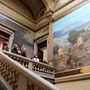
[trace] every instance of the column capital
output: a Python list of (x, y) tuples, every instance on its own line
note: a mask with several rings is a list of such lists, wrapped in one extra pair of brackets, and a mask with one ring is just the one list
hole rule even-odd
[(46, 15), (48, 19), (49, 23), (52, 22), (54, 22), (54, 20), (52, 16), (53, 15), (53, 11), (52, 10), (48, 10), (46, 13)]
[(46, 10), (46, 15), (47, 17), (51, 17), (53, 15), (53, 11), (52, 10), (48, 10), (47, 12)]

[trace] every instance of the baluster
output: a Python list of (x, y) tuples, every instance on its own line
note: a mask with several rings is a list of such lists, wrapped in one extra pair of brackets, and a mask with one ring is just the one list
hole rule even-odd
[(19, 58), (17, 58), (16, 61), (19, 62)]
[(24, 63), (24, 67), (28, 68), (27, 63), (28, 63), (25, 59)]
[(20, 64), (20, 57), (18, 61)]
[(34, 62), (34, 71), (36, 71), (36, 64)]
[(24, 65), (24, 61), (25, 62), (22, 58), (21, 65), (25, 67)]
[(10, 56), (9, 54), (8, 57), (12, 58), (11, 54)]
[(52, 75), (52, 68), (50, 68), (50, 75)]
[(36, 69), (35, 70), (36, 67), (34, 62), (33, 65), (33, 69), (31, 69), (35, 71)]
[(38, 73), (38, 64), (36, 64), (36, 70)]
[(42, 74), (43, 70), (43, 67), (41, 65), (40, 67), (40, 71)]
[(48, 74), (48, 68), (46, 66), (46, 74)]
[(15, 60), (16, 59), (13, 55), (12, 59)]
[(48, 74), (50, 74), (50, 71), (48, 66)]
[(26, 68), (28, 68), (29, 63), (30, 62), (26, 61)]
[(44, 68), (42, 64), (42, 73), (44, 73)]
[(21, 66), (23, 63), (22, 59), (21, 58), (20, 60)]
[(49, 67), (47, 69), (49, 75), (50, 71), (49, 73)]
[(38, 65), (38, 72), (40, 72), (40, 65)]
[(43, 65), (43, 73), (45, 73), (45, 67)]
[(49, 74), (51, 75), (51, 67), (49, 70)]

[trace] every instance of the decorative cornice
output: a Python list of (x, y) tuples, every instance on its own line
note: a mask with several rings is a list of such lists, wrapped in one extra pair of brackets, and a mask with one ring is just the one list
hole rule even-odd
[(0, 28), (6, 30), (6, 29), (11, 31), (8, 32), (15, 32), (15, 30), (13, 30), (10, 28), (4, 25), (0, 24)]
[(35, 43), (37, 44), (46, 40), (47, 40), (49, 33), (46, 34), (34, 40)]
[(23, 28), (29, 31), (33, 31), (33, 32), (35, 31), (31, 28), (18, 21), (10, 17), (2, 12), (1, 11), (0, 9), (0, 16), (1, 16), (6, 19), (13, 23), (14, 23)]
[(60, 11), (62, 9), (65, 8), (65, 5), (61, 7), (60, 8), (60, 9), (58, 9), (55, 11), (54, 12), (53, 16), (52, 16), (54, 20), (55, 23), (58, 19), (59, 20), (65, 16), (69, 14), (78, 9), (89, 2), (90, 2), (89, 0), (85, 0), (75, 1), (77, 0), (72, 0), (66, 4), (66, 6), (72, 3), (74, 3), (74, 1), (78, 2), (77, 3), (71, 7), (57, 15), (58, 16), (54, 16), (55, 14), (56, 13)]
[(55, 8), (54, 8), (53, 12), (55, 12), (59, 10), (68, 5), (74, 1), (76, 0), (68, 0), (67, 2)]

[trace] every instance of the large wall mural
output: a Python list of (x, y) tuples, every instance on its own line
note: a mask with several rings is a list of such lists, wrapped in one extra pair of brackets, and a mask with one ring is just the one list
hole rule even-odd
[(53, 24), (53, 43), (54, 61), (55, 59), (54, 66), (55, 66), (57, 71), (61, 71), (65, 70), (72, 69), (85, 66), (90, 65), (90, 3), (73, 12), (67, 16), (66, 16)]

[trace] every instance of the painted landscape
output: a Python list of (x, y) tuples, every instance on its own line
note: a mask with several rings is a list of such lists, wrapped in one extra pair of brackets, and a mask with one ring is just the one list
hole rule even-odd
[(77, 10), (73, 12), (67, 16), (61, 19), (53, 24), (53, 45), (54, 61), (54, 66), (56, 67), (56, 71), (61, 71), (65, 70), (72, 69), (76, 68), (90, 65), (90, 3)]

